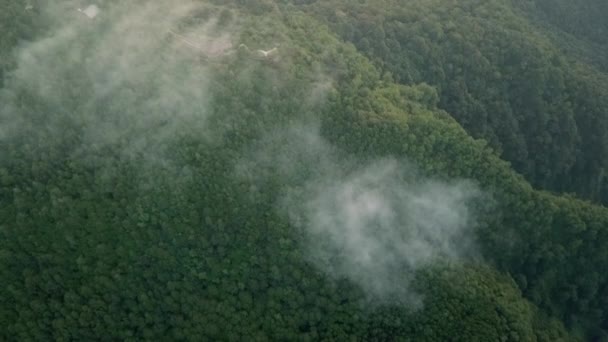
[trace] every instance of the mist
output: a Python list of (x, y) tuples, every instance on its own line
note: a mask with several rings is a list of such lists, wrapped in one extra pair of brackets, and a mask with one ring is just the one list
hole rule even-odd
[(137, 1), (118, 4), (107, 2), (97, 3), (100, 12), (92, 19), (77, 10), (90, 4), (77, 1), (63, 1), (43, 6), (39, 9), (52, 24), (50, 31), (36, 41), (24, 44), (16, 49), (17, 68), (8, 76), (5, 87), (0, 94), (3, 105), (0, 111), (0, 139), (9, 140), (26, 135), (37, 135), (49, 143), (60, 140), (72, 133), (76, 134), (78, 143), (71, 146), (74, 154), (86, 153), (90, 150), (121, 143), (122, 153), (129, 156), (144, 153), (156, 157), (167, 141), (185, 134), (196, 134), (204, 138), (209, 110), (209, 81), (212, 75), (207, 64), (230, 54), (232, 49), (231, 29), (226, 26), (219, 27), (217, 20), (205, 13), (205, 8), (193, 1), (180, 0), (168, 2)]
[[(77, 156), (118, 144), (124, 156), (144, 155), (153, 160), (164, 159), (163, 146), (185, 134), (203, 139), (214, 134), (207, 124), (210, 117), (212, 62), (233, 55), (238, 40), (236, 27), (221, 25), (196, 2), (181, 0), (169, 2), (135, 2), (127, 4), (100, 3), (98, 14), (92, 19), (77, 11), (84, 4), (74, 1), (65, 1), (42, 8), (52, 23), (52, 30), (36, 41), (22, 45), (16, 50), (17, 68), (9, 75), (0, 94), (0, 141), (10, 141), (26, 136), (37, 136), (39, 141), (50, 144), (65, 140), (70, 142), (68, 154)], [(272, 180), (281, 185), (276, 203), (276, 211), (301, 233), (300, 245), (309, 262), (332, 278), (349, 280), (361, 288), (370, 298), (380, 302), (402, 302), (413, 308), (421, 306), (422, 298), (411, 286), (416, 271), (439, 259), (460, 260), (475, 255), (474, 233), (475, 215), (470, 203), (482, 196), (476, 185), (463, 180), (446, 182), (423, 177), (408, 161), (389, 158), (363, 161), (343, 154), (321, 137), (319, 125), (309, 121), (268, 131), (237, 163), (235, 177), (247, 180), (260, 189)], [(304, 111), (312, 111), (320, 108), (332, 86), (331, 80), (324, 79), (311, 86), (310, 97), (302, 99)]]
[(460, 262), (478, 257), (474, 232), (476, 221), (474, 202), (486, 197), (473, 182), (462, 180), (447, 182), (425, 177), (409, 161), (386, 158), (364, 161), (345, 155), (322, 138), (317, 125), (304, 123), (285, 128), (282, 132), (270, 134), (249, 155), (249, 161), (238, 164), (237, 173), (262, 187), (267, 180), (273, 179), (289, 185), (284, 188), (276, 206), (279, 215), (286, 217), (301, 237), (300, 245), (308, 261), (331, 279), (347, 279), (362, 289), (372, 304), (400, 304), (415, 311), (423, 305), (423, 296), (413, 289), (412, 283), (418, 271), (436, 261)]
[(318, 183), (314, 180), (309, 183), (302, 208), (291, 206), (292, 221), (302, 222), (308, 236), (306, 245), (313, 263), (333, 277), (345, 277), (355, 282), (374, 299), (386, 302), (404, 302), (413, 307), (419, 305), (420, 297), (409, 287), (415, 272), (440, 258), (455, 261), (472, 254), (474, 250), (471, 228), (474, 223), (467, 202), (478, 193), (471, 184), (462, 181), (451, 184), (424, 179), (402, 178), (409, 166), (392, 159), (385, 159), (370, 163), (347, 174), (332, 175)]

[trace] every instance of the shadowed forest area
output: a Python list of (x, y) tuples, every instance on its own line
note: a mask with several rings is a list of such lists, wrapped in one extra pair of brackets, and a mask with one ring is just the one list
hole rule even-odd
[(485, 0), (324, 0), (202, 0), (152, 1), (0, 0), (0, 340), (204, 340), (525, 341), (608, 341), (608, 172), (608, 6), (603, 1)]

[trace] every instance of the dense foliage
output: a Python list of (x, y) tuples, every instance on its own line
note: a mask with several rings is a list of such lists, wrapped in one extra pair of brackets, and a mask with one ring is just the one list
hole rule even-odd
[[(77, 37), (53, 46), (53, 35), (37, 34), (45, 50), (26, 50), (38, 27), (25, 19), (21, 2), (1, 0), (0, 8), (16, 14), (0, 21), (12, 34), (0, 33), (4, 84), (0, 99), (0, 137), (0, 340), (275, 340), (550, 341), (607, 338), (608, 325), (608, 276), (602, 272), (608, 264), (608, 209), (568, 196), (535, 190), (526, 180), (555, 191), (574, 191), (597, 200), (605, 196), (606, 98), (607, 85), (599, 78), (581, 76), (555, 48), (520, 17), (493, 2), (411, 2), (371, 1), (367, 3), (295, 1), (303, 9), (282, 1), (238, 1), (210, 6), (179, 23), (185, 27), (205, 24), (238, 28), (238, 43), (253, 48), (279, 45), (279, 59), (254, 59), (245, 48), (214, 62), (181, 51), (177, 58), (170, 43), (155, 45), (154, 54), (138, 62), (142, 68), (161, 66), (103, 89), (106, 79), (90, 67), (98, 56), (96, 35), (110, 36), (112, 19), (100, 17), (98, 30), (79, 23)], [(481, 256), (436, 259), (421, 269), (403, 269), (403, 279), (423, 300), (420, 308), (409, 302), (391, 304), (368, 294), (353, 281), (325, 273), (307, 256), (306, 231), (280, 210), (285, 194), (306, 194), (310, 182), (322, 178), (326, 154), (338, 174), (352, 174), (361, 165), (386, 157), (417, 165), (418, 171), (405, 178), (472, 179), (493, 200), (475, 204), (475, 240)], [(32, 84), (38, 70), (20, 70), (18, 55), (23, 51), (61, 51), (44, 61), (54, 72), (44, 75), (53, 87)], [(312, 125), (303, 139), (289, 129)], [(61, 26), (63, 18), (47, 24)]]
[(14, 60), (11, 55), (15, 46), (21, 41), (31, 39), (34, 37), (36, 31), (41, 29), (43, 25), (40, 21), (40, 19), (35, 11), (25, 12), (22, 3), (15, 1), (2, 1), (0, 4), (0, 32), (3, 32), (0, 36), (0, 86), (2, 86), (5, 73), (14, 67)]
[[(607, 193), (605, 174), (608, 149), (608, 102), (608, 77), (591, 66), (571, 60), (561, 53), (560, 41), (554, 44), (552, 39), (504, 1), (410, 1), (376, 0), (353, 4), (347, 1), (331, 1), (317, 2), (304, 8), (320, 17), (346, 40), (352, 42), (382, 70), (390, 74), (398, 82), (406, 84), (429, 83), (437, 88), (440, 96), (439, 107), (447, 111), (474, 137), (483, 138), (534, 185), (547, 190), (576, 193), (583, 197), (606, 203)], [(598, 5), (594, 15), (605, 17), (606, 12)], [(603, 23), (592, 27), (601, 30)], [(551, 7), (562, 8), (551, 1)], [(569, 2), (569, 6), (585, 6)]]
[(608, 5), (605, 1), (587, 0), (574, 4), (570, 2), (561, 0), (557, 1), (538, 0), (532, 1), (512, 0), (519, 10), (521, 14), (529, 17), (534, 25), (539, 28), (559, 46), (563, 51), (577, 59), (598, 67), (605, 72), (608, 70), (608, 25), (605, 19), (605, 15), (608, 11)]

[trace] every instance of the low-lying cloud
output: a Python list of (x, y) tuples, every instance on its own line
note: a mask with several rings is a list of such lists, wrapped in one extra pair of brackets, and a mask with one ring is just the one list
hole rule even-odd
[(418, 295), (409, 288), (414, 272), (428, 265), (439, 258), (453, 260), (468, 256), (474, 250), (471, 229), (474, 222), (467, 202), (479, 194), (474, 186), (466, 182), (445, 183), (426, 179), (404, 177), (404, 173), (409, 171), (408, 166), (393, 159), (386, 159), (373, 162), (346, 174), (335, 174), (321, 180), (310, 180), (304, 198), (299, 200), (300, 206), (290, 205), (291, 219), (301, 223), (308, 235), (306, 246), (314, 263), (330, 275), (347, 278), (355, 282), (374, 299), (391, 302), (406, 302), (411, 305), (419, 301)]
[(415, 310), (422, 302), (422, 297), (410, 287), (417, 271), (438, 260), (460, 261), (476, 255), (474, 240), (475, 216), (472, 204), (483, 196), (474, 184), (463, 180), (448, 182), (422, 177), (409, 162), (392, 158), (361, 162), (342, 155), (321, 138), (315, 126), (301, 125), (287, 128), (280, 134), (269, 137), (252, 157), (250, 164), (243, 164), (239, 167), (241, 175), (247, 174), (242, 170), (255, 168), (257, 177), (250, 173), (250, 180), (263, 183), (262, 175), (282, 180), (286, 186), (277, 208), (304, 237), (301, 245), (310, 262), (334, 279), (348, 279), (360, 287), (374, 303), (400, 303)]
[[(167, 2), (157, 1), (140, 1), (112, 3), (106, 1), (99, 4), (99, 13), (92, 19), (77, 8), (88, 8), (81, 1), (62, 1), (39, 8), (52, 24), (52, 30), (36, 41), (26, 44), (16, 49), (17, 68), (8, 77), (5, 88), (0, 94), (3, 105), (0, 111), (0, 138), (9, 139), (26, 134), (38, 134), (44, 130), (48, 140), (58, 139), (71, 130), (79, 130), (80, 149), (92, 146), (104, 146), (123, 141), (125, 154), (155, 149), (174, 136), (194, 131), (203, 136), (208, 114), (210, 72), (207, 63), (230, 53), (232, 48), (232, 37), (229, 29), (218, 27), (216, 20), (202, 15), (204, 9), (200, 3), (184, 0)], [(195, 49), (187, 43), (196, 44)]]
[[(234, 53), (234, 38), (228, 29), (220, 29), (212, 18), (203, 19), (201, 5), (192, 1), (180, 0), (168, 2), (141, 1), (119, 4), (99, 4), (99, 11), (93, 19), (76, 10), (82, 5), (75, 1), (64, 1), (43, 9), (54, 21), (53, 30), (39, 40), (16, 49), (17, 69), (10, 74), (0, 94), (0, 142), (29, 134), (42, 136), (49, 143), (74, 134), (78, 139), (72, 153), (86, 152), (91, 149), (121, 143), (127, 155), (151, 152), (155, 157), (165, 142), (188, 133), (204, 135), (209, 114), (209, 61)], [(363, 162), (344, 156), (321, 137), (317, 126), (301, 125), (269, 132), (237, 167), (236, 175), (263, 187), (270, 177), (282, 185), (276, 207), (305, 237), (301, 244), (311, 263), (332, 277), (348, 279), (359, 286), (372, 298), (382, 301), (400, 301), (416, 305), (421, 298), (409, 287), (415, 271), (440, 258), (458, 260), (474, 252), (473, 240), (474, 215), (468, 203), (481, 195), (475, 186), (465, 181), (444, 182), (421, 177), (407, 162), (390, 158)], [(306, 106), (316, 108), (331, 87), (331, 82), (325, 81), (314, 86)]]

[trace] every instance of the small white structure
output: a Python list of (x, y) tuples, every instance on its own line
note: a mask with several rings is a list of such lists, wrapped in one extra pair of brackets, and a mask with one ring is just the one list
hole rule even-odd
[(100, 11), (97, 5), (91, 5), (84, 9), (84, 10), (80, 8), (77, 10), (87, 16), (88, 18), (92, 19), (96, 17), (99, 13)]
[(274, 47), (273, 49), (265, 51), (266, 50), (257, 50), (258, 55), (265, 58), (269, 57), (275, 54), (278, 49), (276, 48), (278, 47)]
[(26, 12), (27, 11), (33, 10), (33, 5), (26, 5), (25, 8)]

